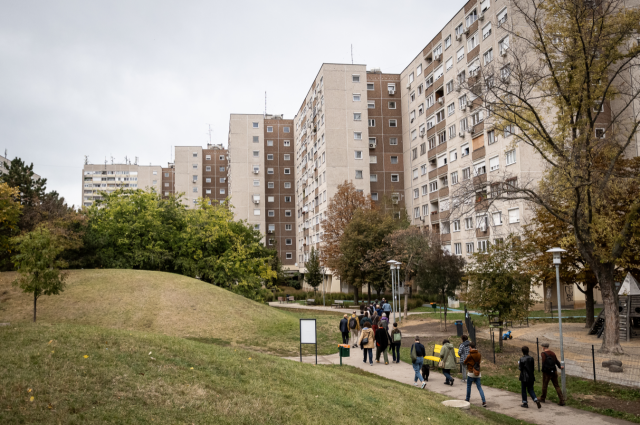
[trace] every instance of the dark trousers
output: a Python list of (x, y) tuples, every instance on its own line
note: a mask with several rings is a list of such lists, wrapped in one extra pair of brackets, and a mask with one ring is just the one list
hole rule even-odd
[(527, 397), (527, 392), (535, 403), (536, 400), (537, 402), (537, 398), (534, 391), (534, 381), (526, 382), (521, 381), (521, 385), (522, 399), (523, 404), (528, 404)]
[(558, 383), (558, 376), (556, 372), (552, 373), (544, 373), (543, 371), (543, 376), (542, 391), (540, 399), (542, 401), (546, 400), (547, 392), (549, 381), (551, 381), (558, 395), (561, 404), (564, 400), (563, 395)]
[(385, 311), (384, 313), (386, 316), (388, 320), (390, 316), (391, 311), (390, 313), (390, 311)]
[(452, 382), (453, 380), (452, 376), (450, 375), (451, 369), (442, 369), (444, 375), (447, 383)]
[(349, 332), (342, 332), (342, 340), (343, 344), (348, 344), (349, 336)]
[(364, 361), (366, 364), (367, 358), (367, 353), (369, 357), (369, 363), (373, 363), (373, 355), (372, 348), (363, 348), (364, 356)]
[(393, 361), (399, 361), (400, 359), (400, 348), (401, 344), (399, 342), (391, 345), (391, 348)]

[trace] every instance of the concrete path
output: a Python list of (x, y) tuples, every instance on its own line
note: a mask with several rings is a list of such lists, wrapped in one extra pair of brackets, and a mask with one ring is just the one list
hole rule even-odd
[[(484, 386), (483, 387), (489, 410), (509, 416), (516, 419), (543, 425), (555, 424), (574, 425), (631, 424), (631, 422), (565, 406), (561, 407), (554, 403), (546, 402), (540, 410), (530, 400), (528, 409), (521, 408), (521, 398), (519, 394)], [(411, 365), (403, 362), (396, 364), (375, 363), (375, 358), (373, 366), (363, 363), (361, 350), (357, 348), (351, 351), (352, 357), (343, 358), (343, 364), (350, 365), (386, 378), (410, 385), (414, 383), (414, 372)], [(444, 378), (442, 374), (436, 371), (432, 371), (426, 389), (456, 399), (464, 400), (466, 396), (466, 385), (457, 379), (453, 386), (444, 385)], [(341, 364), (338, 354), (324, 356), (318, 356), (318, 364)], [(475, 386), (472, 388), (470, 402), (474, 405), (481, 406), (481, 399)], [(315, 357), (303, 357), (303, 363), (315, 363)], [(300, 361), (299, 357), (288, 359), (296, 361)], [(417, 387), (415, 391), (422, 391)]]
[[(309, 306), (296, 303), (281, 303), (276, 301), (274, 302), (269, 302), (269, 306), (283, 308), (287, 308), (301, 310), (309, 310), (326, 311), (337, 312), (343, 314), (352, 314), (354, 310), (359, 312), (359, 309), (347, 308), (331, 308), (329, 305), (325, 306), (321, 306), (315, 305)], [(423, 314), (426, 312), (408, 312), (408, 315)], [(393, 317), (392, 315), (389, 317)]]

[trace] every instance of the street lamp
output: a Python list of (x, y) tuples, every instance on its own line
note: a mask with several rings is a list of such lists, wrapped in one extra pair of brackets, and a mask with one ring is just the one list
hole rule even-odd
[(398, 291), (396, 288), (397, 285), (399, 285), (399, 276), (400, 262), (394, 260), (390, 260), (387, 262), (390, 266), (391, 277), (392, 293), (392, 300), (393, 318), (393, 322), (396, 323), (396, 295)]
[(322, 274), (323, 295), (323, 306), (325, 306), (326, 308), (325, 297), (325, 280), (324, 267), (322, 266), (321, 265), (320, 270)]
[(559, 267), (561, 263), (561, 253), (566, 252), (566, 250), (559, 248), (553, 248), (545, 252), (553, 254), (553, 263), (556, 268), (556, 276), (558, 307), (559, 330), (560, 340), (561, 362), (561, 374), (562, 390), (565, 398), (565, 400), (567, 396), (565, 367), (563, 345), (562, 316), (561, 309), (561, 294), (559, 272)]

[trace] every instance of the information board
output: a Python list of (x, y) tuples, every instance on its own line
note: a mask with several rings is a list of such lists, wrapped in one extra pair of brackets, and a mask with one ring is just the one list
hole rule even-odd
[(316, 365), (317, 363), (317, 346), (316, 323), (316, 319), (300, 319), (300, 360), (302, 363), (302, 344), (314, 344), (316, 349)]

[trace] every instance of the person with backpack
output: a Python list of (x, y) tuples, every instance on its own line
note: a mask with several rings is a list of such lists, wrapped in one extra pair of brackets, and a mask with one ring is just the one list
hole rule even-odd
[(465, 365), (465, 361), (470, 351), (470, 343), (466, 334), (461, 336), (462, 342), (459, 346), (458, 351), (459, 349), (460, 364), (462, 365), (461, 369), (462, 375), (462, 381), (467, 383), (467, 377), (468, 373), (467, 368), (463, 365)]
[(549, 381), (551, 381), (558, 395), (559, 401), (559, 406), (565, 406), (565, 403), (563, 395), (558, 383), (557, 368), (563, 369), (564, 368), (558, 360), (555, 353), (549, 349), (550, 344), (546, 342), (541, 344), (543, 351), (541, 354), (543, 379), (541, 396), (539, 400), (543, 403), (545, 403)]
[(398, 363), (400, 362), (400, 351), (402, 336), (401, 331), (397, 328), (398, 324), (394, 322), (393, 329), (390, 334), (391, 340), (391, 346), (392, 356), (393, 362)]
[(349, 329), (351, 337), (350, 339), (350, 343), (353, 348), (358, 348), (357, 342), (359, 337), (360, 329), (359, 321), (355, 311), (354, 311), (352, 315), (348, 321)]
[(527, 392), (540, 410), (541, 404), (535, 395), (534, 388), (535, 377), (534, 373), (535, 369), (534, 360), (529, 354), (529, 348), (523, 345), (522, 350), (523, 355), (518, 362), (518, 368), (520, 371), (520, 375), (522, 398), (523, 401), (521, 407), (528, 409)]
[(453, 385), (454, 379), (450, 374), (451, 370), (456, 368), (457, 366), (454, 346), (451, 344), (449, 340), (444, 340), (442, 346), (440, 353), (440, 359), (439, 366), (441, 367), (446, 380), (444, 385)]
[(364, 326), (359, 339), (358, 343), (364, 354), (364, 358), (363, 362), (366, 363), (367, 361), (367, 354), (369, 357), (369, 362), (372, 367), (373, 365), (373, 357), (372, 350), (375, 345), (375, 336), (373, 330), (366, 326), (370, 324), (366, 322)]
[[(482, 406), (486, 408), (487, 407), (484, 393), (481, 384), (481, 370), (480, 372), (481, 355), (476, 348), (476, 344), (471, 341), (468, 345), (468, 352), (463, 363), (463, 367), (466, 371), (467, 381), (467, 392), (465, 401), (469, 402), (471, 393), (471, 386), (475, 383), (482, 400)], [(461, 358), (462, 354), (459, 348)]]
[(380, 355), (383, 354), (385, 365), (389, 365), (388, 358), (387, 349), (390, 343), (390, 337), (387, 331), (384, 327), (380, 326), (375, 332), (376, 346), (376, 363), (380, 363)]
[(418, 381), (422, 382), (421, 383), (421, 388), (424, 389), (426, 385), (421, 373), (422, 366), (424, 363), (424, 357), (426, 353), (424, 345), (421, 344), (418, 335), (415, 338), (414, 344), (412, 344), (410, 352), (412, 363), (415, 374), (414, 381), (414, 386), (419, 386)]
[(344, 344), (348, 344), (349, 340), (349, 334), (348, 321), (347, 319), (348, 315), (344, 313), (344, 317), (341, 320), (339, 326), (340, 331), (342, 335), (342, 343)]

